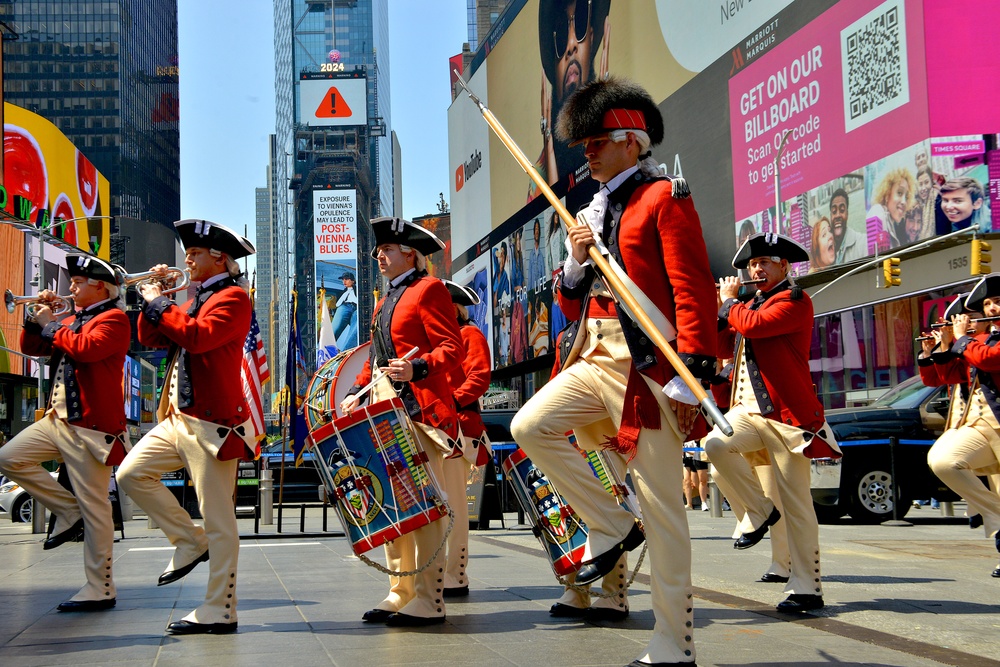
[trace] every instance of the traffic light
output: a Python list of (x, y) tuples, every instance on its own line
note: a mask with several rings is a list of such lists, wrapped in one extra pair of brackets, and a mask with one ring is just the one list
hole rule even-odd
[(972, 241), (970, 263), (971, 275), (976, 276), (988, 274), (992, 271), (989, 264), (991, 261), (991, 255), (987, 253), (991, 250), (991, 243), (975, 238)]
[(883, 264), (884, 288), (889, 288), (893, 286), (899, 286), (901, 283), (900, 273), (901, 274), (900, 264), (901, 260), (897, 257), (893, 257), (883, 260)]

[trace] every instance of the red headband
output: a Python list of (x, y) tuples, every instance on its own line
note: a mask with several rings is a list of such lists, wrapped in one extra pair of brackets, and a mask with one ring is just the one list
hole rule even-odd
[(619, 109), (610, 109), (604, 114), (603, 121), (603, 128), (608, 130), (623, 129), (629, 129), (646, 131), (647, 129), (643, 112), (638, 110), (618, 108)]

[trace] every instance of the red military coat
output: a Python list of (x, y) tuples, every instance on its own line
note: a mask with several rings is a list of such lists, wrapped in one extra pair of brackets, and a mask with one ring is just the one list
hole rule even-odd
[(75, 318), (69, 318), (56, 327), (51, 342), (42, 337), (39, 326), (27, 326), (21, 333), (21, 348), (26, 354), (50, 356), (58, 349), (72, 361), (80, 391), (83, 418), (69, 421), (73, 425), (114, 435), (122, 433), (126, 427), (124, 408), (124, 362), (131, 338), (131, 328), (127, 315), (118, 308), (110, 308), (88, 320), (76, 333), (68, 328)]
[(460, 368), (454, 368), (448, 375), (453, 390), (455, 402), (458, 407), (458, 415), (463, 434), (472, 438), (478, 438), (486, 429), (479, 411), (478, 400), (489, 388), (491, 373), (491, 359), (489, 346), (484, 334), (474, 325), (466, 324), (459, 327), (464, 349), (466, 354)]
[[(674, 198), (670, 179), (642, 182), (623, 205), (618, 225), (617, 242), (626, 273), (677, 329), (674, 347), (682, 358), (698, 358), (711, 365), (692, 369), (693, 374), (706, 380), (714, 375), (716, 351), (716, 295), (699, 216), (690, 197)], [(655, 365), (642, 371), (663, 386), (677, 374), (662, 353), (655, 350)], [(559, 290), (559, 304), (569, 320), (580, 319), (582, 301), (575, 295), (568, 296)], [(609, 209), (614, 212), (619, 192), (628, 192), (629, 180), (609, 195)], [(642, 180), (641, 172), (630, 178)]]
[[(699, 217), (690, 197), (676, 198), (672, 196), (672, 182), (668, 179), (648, 180), (638, 171), (609, 194), (608, 211), (615, 222), (609, 248), (618, 258), (629, 277), (675, 327), (678, 338), (672, 343), (680, 358), (695, 377), (706, 381), (714, 375), (716, 355), (716, 296)], [(658, 404), (647, 386), (633, 371), (629, 377), (625, 400), (626, 406), (617, 435), (608, 446), (630, 456), (633, 452), (641, 428), (661, 429)], [(623, 328), (633, 357), (633, 369), (640, 365), (642, 374), (665, 386), (676, 374), (661, 351), (652, 347), (642, 332), (633, 335), (630, 323)], [(559, 288), (559, 303), (569, 320), (580, 319), (589, 281), (570, 289)], [(704, 420), (700, 419), (688, 437), (698, 438), (708, 431)], [(636, 349), (648, 350), (637, 357)]]
[[(394, 348), (400, 357), (415, 346), (420, 350), (412, 360), (415, 374), (410, 384), (421, 412), (414, 420), (438, 428), (453, 439), (458, 437), (458, 418), (448, 374), (461, 366), (465, 353), (450, 294), (441, 280), (426, 275), (418, 278), (403, 290), (393, 308), (390, 333)], [(371, 365), (367, 364), (355, 380), (355, 389), (365, 386), (371, 381)], [(374, 320), (375, 324), (386, 300), (384, 296), (376, 305)]]
[(165, 348), (175, 343), (188, 352), (189, 363), (187, 369), (193, 392), (193, 401), (190, 406), (181, 408), (182, 412), (192, 417), (226, 426), (234, 426), (245, 422), (250, 416), (242, 388), (241, 367), (244, 343), (250, 326), (251, 304), (249, 297), (243, 289), (231, 285), (215, 291), (201, 307), (194, 318), (186, 314), (193, 301), (180, 306), (173, 304), (163, 310), (155, 324), (149, 319), (145, 308), (138, 321), (139, 342), (151, 347)]
[(824, 422), (824, 409), (816, 395), (809, 368), (809, 360), (813, 323), (813, 308), (810, 297), (804, 293), (797, 299), (793, 299), (791, 290), (785, 289), (772, 294), (756, 311), (736, 300), (726, 301), (719, 316), (728, 319), (728, 326), (720, 331), (720, 349), (733, 349), (737, 332), (749, 341), (767, 392), (767, 399), (762, 401), (758, 392), (758, 400), (763, 411), (769, 403), (774, 408), (762, 415), (813, 432), (821, 428)]

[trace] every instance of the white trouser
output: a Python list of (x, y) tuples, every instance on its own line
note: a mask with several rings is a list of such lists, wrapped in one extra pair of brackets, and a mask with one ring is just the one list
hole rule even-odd
[[(200, 442), (180, 414), (172, 412), (141, 439), (126, 456), (118, 471), (118, 483), (162, 530), (175, 549), (166, 572), (188, 565), (209, 549), (209, 579), (204, 603), (182, 619), (205, 624), (237, 622), (235, 587), (236, 583), (239, 547), (239, 534), (235, 515), (234, 494), (238, 460), (219, 461)], [(161, 481), (161, 474), (186, 467), (193, 482), (205, 528), (194, 523), (187, 511), (182, 508), (173, 494)]]
[[(87, 583), (72, 599), (77, 601), (111, 599), (117, 596), (112, 574), (114, 530), (111, 502), (108, 493), (111, 468), (95, 458), (79, 439), (73, 435), (73, 427), (49, 411), (41, 420), (27, 427), (0, 449), (0, 472), (19, 484), (35, 499), (55, 514), (57, 518), (53, 536), (69, 529), (82, 517), (84, 522), (84, 564)], [(73, 493), (64, 488), (39, 464), (58, 458), (64, 462), (73, 488)]]
[[(615, 426), (621, 423), (626, 385), (631, 366), (618, 320), (602, 320), (601, 343), (539, 390), (519, 411), (510, 426), (515, 440), (556, 487), (588, 526), (590, 554), (598, 555), (618, 544), (631, 530), (635, 519), (601, 485), (585, 460), (566, 438), (566, 433), (609, 418)], [(629, 466), (642, 510), (651, 572), (651, 594), (655, 623), (652, 638), (640, 658), (643, 662), (681, 662), (694, 660), (690, 537), (681, 493), (682, 473), (682, 440), (675, 416), (659, 386), (646, 380), (660, 405), (661, 430), (641, 429), (636, 453)], [(596, 326), (595, 320), (587, 320), (588, 329)]]

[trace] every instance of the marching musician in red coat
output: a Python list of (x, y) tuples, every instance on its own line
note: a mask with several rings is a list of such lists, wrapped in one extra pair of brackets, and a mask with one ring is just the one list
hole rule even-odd
[(492, 365), (489, 345), (484, 334), (469, 318), (468, 307), (479, 304), (481, 298), (470, 288), (444, 279), (452, 300), (466, 356), (460, 367), (455, 367), (449, 375), (461, 430), (461, 455), (452, 455), (444, 461), (445, 490), (455, 518), (454, 526), (448, 538), (447, 553), (443, 593), (445, 597), (460, 597), (468, 595), (469, 587), (467, 574), (469, 521), (467, 495), (467, 484), (471, 467), (485, 465), (491, 456), (492, 450), (480, 412), (479, 400), (489, 389)]
[[(567, 233), (571, 254), (566, 262), (558, 300), (567, 317), (581, 322), (564, 369), (534, 395), (515, 416), (511, 428), (515, 440), (560, 491), (589, 528), (584, 566), (577, 572), (576, 584), (588, 584), (616, 569), (623, 554), (648, 540), (655, 627), (649, 645), (633, 665), (692, 663), (695, 659), (691, 595), (689, 531), (681, 494), (681, 451), (699, 413), (697, 401), (646, 335), (616, 303), (586, 258), (589, 244), (606, 250), (677, 331), (676, 350), (695, 376), (707, 381), (715, 372), (715, 294), (699, 218), (682, 182), (664, 178), (649, 149), (663, 140), (663, 118), (647, 91), (630, 81), (614, 78), (588, 83), (569, 98), (558, 118), (557, 132), (572, 143), (582, 143), (592, 178), (601, 185), (592, 203), (577, 216), (587, 221)], [(564, 434), (573, 429), (582, 445), (581, 430), (602, 431), (607, 426), (604, 444), (626, 456), (642, 510), (645, 538), (633, 515), (608, 494)]]
[[(150, 347), (170, 348), (166, 381), (161, 393), (157, 426), (140, 440), (119, 469), (118, 482), (166, 534), (176, 551), (157, 584), (166, 585), (186, 576), (200, 562), (209, 561), (209, 579), (204, 603), (184, 618), (167, 625), (170, 634), (228, 634), (238, 630), (236, 585), (239, 539), (233, 498), (239, 459), (253, 459), (256, 444), (241, 380), (243, 346), (251, 323), (251, 303), (236, 260), (256, 252), (251, 242), (220, 225), (205, 220), (180, 220), (174, 223), (185, 250), (185, 262), (192, 283), (199, 283), (195, 297), (180, 307), (163, 294), (160, 283), (141, 284), (140, 291), (146, 303), (138, 321), (139, 341)], [(186, 467), (194, 485), (205, 527), (197, 525), (160, 480), (162, 474)], [(165, 275), (167, 266), (158, 264), (150, 270)]]
[[(84, 535), (84, 562), (87, 584), (69, 600), (58, 605), (59, 612), (107, 610), (116, 605), (116, 589), (112, 575), (114, 527), (108, 492), (112, 468), (123, 460), (128, 448), (123, 396), (124, 364), (132, 330), (119, 298), (119, 276), (113, 267), (99, 258), (81, 254), (66, 255), (71, 284), (70, 289), (78, 310), (73, 318), (62, 323), (55, 320), (49, 304), (57, 295), (45, 289), (38, 295), (41, 302), (25, 322), (20, 344), (26, 354), (51, 356), (51, 385), (48, 408), (41, 420), (25, 429), (0, 449), (0, 470), (56, 515), (52, 536), (42, 546), (49, 550)], [(40, 464), (55, 459), (63, 461), (74, 491), (64, 488)]]
[[(953, 421), (949, 418), (948, 428), (928, 451), (928, 463), (932, 471), (951, 489), (966, 500), (981, 516), (986, 536), (994, 538), (995, 548), (1000, 550), (1000, 496), (980, 482), (977, 474), (993, 474), (1000, 471), (1000, 359), (1000, 333), (969, 334), (970, 322), (969, 312), (952, 315), (952, 326), (941, 330), (941, 345), (945, 352), (937, 359), (939, 378), (946, 383), (968, 383), (968, 397), (961, 414)], [(1000, 274), (995, 273), (984, 277), (975, 286), (965, 302), (966, 311), (981, 311), (988, 317), (1000, 316)], [(1000, 566), (992, 575), (1000, 576)]]
[[(414, 425), (416, 438), (428, 458), (427, 465), (438, 484), (444, 481), (443, 459), (458, 448), (459, 421), (448, 375), (462, 364), (465, 353), (450, 296), (443, 282), (427, 275), (425, 257), (444, 248), (444, 243), (427, 230), (399, 218), (383, 217), (371, 221), (376, 244), (371, 253), (388, 285), (384, 295), (377, 304), (373, 320), (370, 364), (357, 376), (355, 385), (341, 404), (341, 411), (348, 415), (361, 404), (357, 392), (371, 381), (375, 368), (386, 372), (386, 378), (372, 389), (369, 398), (372, 403), (397, 396), (401, 399)], [(411, 572), (429, 562), (421, 572), (406, 576), (390, 576), (390, 592), (382, 602), (362, 616), (364, 621), (395, 626), (420, 626), (443, 623), (445, 619), (442, 584), (445, 561), (442, 545), (447, 525), (444, 520), (438, 520), (385, 544), (387, 563), (393, 572)], [(418, 352), (410, 359), (403, 358), (414, 346)]]
[[(810, 492), (810, 458), (841, 456), (829, 426), (825, 423), (823, 407), (815, 393), (808, 365), (813, 323), (813, 310), (810, 298), (788, 280), (790, 263), (809, 260), (807, 251), (791, 239), (777, 234), (759, 233), (748, 238), (738, 250), (732, 264), (735, 269), (748, 269), (752, 280), (765, 279), (752, 302), (747, 305), (737, 299), (741, 281), (733, 276), (720, 281), (720, 349), (734, 349), (735, 372), (732, 405), (726, 417), (736, 433), (728, 438), (716, 427), (705, 440), (705, 449), (720, 475), (728, 482), (730, 502), (746, 507), (745, 532), (734, 542), (737, 549), (751, 548), (762, 539), (769, 527), (784, 517), (791, 555), (791, 576), (786, 586), (787, 598), (776, 606), (779, 611), (800, 612), (823, 607), (819, 562), (818, 524)], [(785, 517), (765, 494), (744, 455), (764, 448), (769, 454)]]

